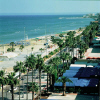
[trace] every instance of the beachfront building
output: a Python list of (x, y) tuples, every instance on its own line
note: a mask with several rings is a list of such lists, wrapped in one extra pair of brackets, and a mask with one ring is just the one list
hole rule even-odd
[[(63, 73), (63, 77), (64, 76), (68, 78), (72, 81), (72, 83), (68, 82), (66, 82), (66, 86), (67, 90), (66, 92), (72, 92), (72, 88), (73, 90), (73, 92), (79, 92), (83, 94), (97, 94), (98, 96), (99, 92), (99, 81), (100, 73), (99, 73), (100, 71), (99, 66), (100, 68), (100, 63), (98, 63), (98, 65), (94, 67), (89, 66), (88, 68), (85, 64), (72, 64), (70, 65), (70, 69), (65, 71), (65, 73)], [(60, 82), (58, 82), (54, 84), (55, 88), (59, 89), (60, 88), (63, 86), (62, 82), (58, 83)], [(59, 76), (58, 80), (60, 78)], [(79, 90), (80, 88), (80, 92)]]

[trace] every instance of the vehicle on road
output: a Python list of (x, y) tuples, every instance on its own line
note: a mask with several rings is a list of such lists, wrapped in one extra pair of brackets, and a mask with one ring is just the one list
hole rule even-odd
[[(12, 88), (14, 89), (15, 92), (17, 89), (17, 87)], [(8, 92), (11, 92), (11, 89), (9, 89)]]

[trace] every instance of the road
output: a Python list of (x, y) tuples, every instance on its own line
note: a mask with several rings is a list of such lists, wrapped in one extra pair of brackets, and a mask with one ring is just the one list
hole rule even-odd
[[(24, 100), (24, 98), (26, 98), (27, 95), (26, 95), (26, 89), (27, 89), (27, 75), (25, 75), (23, 76), (23, 80), (22, 79), (20, 83), (21, 85), (20, 85), (20, 93), (22, 94), (20, 96), (22, 100)], [(7, 92), (10, 89), (10, 87), (4, 88), (4, 100), (11, 100), (11, 96), (13, 95), (10, 92)], [(46, 86), (46, 77), (48, 77), (46, 76), (46, 73), (42, 73), (42, 79), (41, 82), (44, 82), (42, 83), (42, 90)], [(38, 77), (35, 77), (38, 76), (38, 70), (34, 71), (34, 76), (33, 79), (36, 82), (38, 83)], [(18, 91), (19, 90), (19, 87), (17, 87), (17, 90), (15, 91), (14, 96), (16, 98), (16, 100), (18, 100), (18, 97), (19, 97), (19, 92)], [(28, 82), (32, 82), (32, 72), (30, 72), (28, 73)], [(53, 56), (53, 57), (59, 56), (60, 55), (60, 52)], [(1, 97), (2, 97), (2, 92), (0, 91), (0, 100), (1, 100)], [(49, 60), (46, 61), (45, 64), (48, 64), (48, 62)], [(65, 50), (64, 48), (61, 52), (64, 52)], [(76, 51), (77, 49), (74, 50), (76, 56)], [(72, 53), (70, 52), (70, 54)], [(24, 83), (22, 84), (22, 83)], [(25, 92), (23, 93), (23, 92)], [(51, 58), (50, 58), (51, 59)], [(23, 95), (24, 94), (24, 95)], [(30, 94), (31, 95), (31, 94)], [(22, 98), (23, 97), (23, 98)]]

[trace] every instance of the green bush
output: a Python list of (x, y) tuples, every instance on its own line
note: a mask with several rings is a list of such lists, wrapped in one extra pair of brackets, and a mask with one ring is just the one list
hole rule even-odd
[(10, 48), (8, 48), (7, 51), (10, 52), (13, 50)]
[(56, 52), (54, 53), (58, 52), (58, 49), (53, 50)]
[(49, 56), (47, 55), (44, 57), (49, 58)]
[(15, 48), (11, 48), (11, 51), (15, 51)]
[(55, 53), (53, 52), (48, 53), (51, 55), (52, 55)]

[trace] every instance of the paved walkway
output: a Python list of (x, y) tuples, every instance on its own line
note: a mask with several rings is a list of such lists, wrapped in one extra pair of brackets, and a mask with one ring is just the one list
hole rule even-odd
[[(71, 93), (67, 94), (65, 95), (67, 96), (62, 96), (62, 93), (53, 93), (53, 94), (49, 96), (47, 100), (99, 100), (98, 96), (94, 96), (86, 95), (79, 95)], [(42, 98), (41, 100), (43, 100)]]

